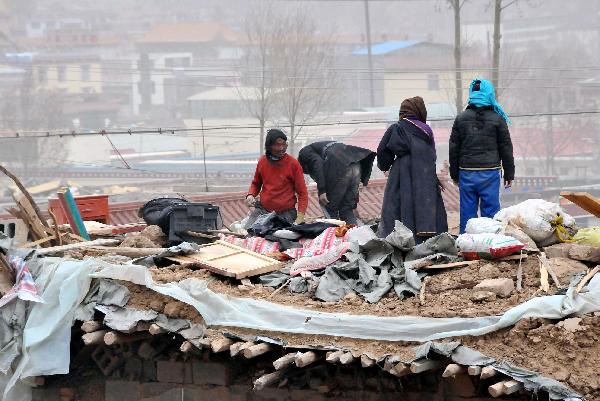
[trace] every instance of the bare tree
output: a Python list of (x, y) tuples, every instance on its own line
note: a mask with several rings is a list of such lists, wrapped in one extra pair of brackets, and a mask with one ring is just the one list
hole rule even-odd
[(325, 114), (334, 108), (338, 94), (338, 85), (334, 69), (335, 57), (334, 37), (332, 33), (319, 36), (315, 20), (308, 17), (303, 9), (295, 9), (290, 11), (282, 21), (285, 29), (283, 38), (277, 50), (276, 64), (278, 80), (281, 88), (281, 95), (277, 103), (289, 129), (290, 153), (295, 154), (295, 144), (304, 124), (313, 119), (319, 114)]
[(245, 86), (238, 88), (238, 93), (245, 104), (250, 114), (259, 121), (259, 154), (263, 152), (265, 127), (266, 123), (271, 117), (275, 93), (279, 92), (276, 87), (275, 66), (275, 50), (282, 41), (284, 27), (278, 21), (274, 11), (273, 4), (269, 2), (260, 1), (254, 2), (245, 21), (245, 33), (248, 44), (243, 61), (243, 71), (242, 75)]
[(456, 100), (455, 98), (457, 112), (461, 111), (463, 104), (462, 60), (461, 45), (461, 9), (467, 0), (447, 0), (452, 8), (454, 15), (454, 49), (455, 71)]

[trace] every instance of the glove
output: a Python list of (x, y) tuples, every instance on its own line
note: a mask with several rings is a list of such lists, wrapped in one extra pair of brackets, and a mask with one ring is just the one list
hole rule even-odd
[(297, 214), (297, 218), (295, 219), (294, 224), (299, 225), (297, 224), (302, 224), (304, 221), (305, 213), (301, 212), (298, 212)]
[(256, 203), (256, 199), (254, 196), (249, 194), (250, 195), (247, 195), (245, 200), (247, 205), (250, 207), (254, 207)]
[(326, 206), (329, 202), (329, 201), (326, 194), (324, 193), (322, 194), (320, 194), (318, 198), (320, 204), (324, 206)]

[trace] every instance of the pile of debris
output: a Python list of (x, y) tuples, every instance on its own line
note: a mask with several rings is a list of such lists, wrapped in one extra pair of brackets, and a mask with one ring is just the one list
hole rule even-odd
[[(5, 401), (16, 399), (33, 385), (23, 378), (59, 374), (91, 361), (109, 379), (211, 385), (232, 384), (205, 371), (196, 379), (197, 361), (243, 361), (255, 390), (273, 387), (292, 392), (292, 388), (309, 388), (324, 397), (338, 397), (344, 385), (335, 381), (331, 369), (354, 369), (354, 376), (384, 378), (407, 386), (419, 377), (435, 377), (442, 383), (461, 383), (460, 400), (487, 395), (511, 397), (533, 393), (546, 398), (600, 400), (600, 381), (593, 371), (600, 361), (600, 344), (595, 340), (600, 333), (600, 247), (571, 242), (556, 243), (574, 234), (565, 218), (551, 217), (550, 231), (542, 237), (513, 213), (500, 232), (470, 232), (468, 236), (509, 236), (521, 244), (516, 255), (499, 247), (473, 253), (488, 259), (464, 260), (468, 253), (457, 246), (461, 239), (445, 233), (415, 245), (412, 233), (399, 222), (388, 238), (378, 238), (371, 226), (350, 227), (320, 220), (304, 227), (304, 240), (291, 239), (289, 231), (269, 239), (216, 230), (196, 236), (207, 244), (182, 243), (169, 247), (169, 234), (152, 224), (139, 232), (116, 234), (118, 227), (89, 225), (90, 242), (69, 236), (69, 244), (57, 244), (69, 227), (56, 227), (54, 239), (25, 248), (12, 248), (6, 239), (0, 241), (1, 347), (0, 369)], [(79, 352), (69, 362), (69, 344)], [(145, 367), (148, 361), (156, 361), (155, 371)], [(58, 356), (52, 360), (44, 357), (49, 351)], [(497, 227), (480, 221), (478, 227)]]

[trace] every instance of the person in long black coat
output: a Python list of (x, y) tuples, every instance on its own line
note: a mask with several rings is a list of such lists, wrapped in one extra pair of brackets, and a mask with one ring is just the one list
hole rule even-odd
[(419, 96), (403, 100), (400, 110), (399, 121), (388, 128), (377, 149), (377, 165), (384, 172), (389, 171), (382, 207), (381, 220), (378, 230), (379, 237), (385, 237), (394, 230), (395, 220), (399, 220), (412, 231), (417, 244), (430, 237), (448, 230), (447, 217), (441, 193), (443, 188), (436, 175), (436, 157), (435, 144), (432, 130), (426, 123), (427, 113), (423, 99)]
[(357, 207), (359, 196), (359, 184), (367, 185), (370, 178), (373, 164), (376, 154), (370, 150), (334, 141), (318, 141), (304, 147), (300, 150), (298, 159), (305, 173), (309, 175), (316, 182), (319, 198), (319, 202), (327, 218), (341, 219), (348, 224), (358, 224), (354, 211)]

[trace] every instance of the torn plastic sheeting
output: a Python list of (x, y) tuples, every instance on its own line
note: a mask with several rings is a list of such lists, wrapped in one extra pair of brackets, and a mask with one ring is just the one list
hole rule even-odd
[(178, 332), (190, 328), (190, 321), (183, 319), (177, 319), (169, 318), (163, 314), (159, 314), (156, 319), (154, 323), (155, 323), (160, 327), (170, 332)]
[(36, 279), (36, 284), (40, 290), (44, 303), (30, 304), (31, 309), (23, 330), (21, 356), (13, 365), (15, 370), (7, 375), (0, 375), (0, 384), (2, 388), (4, 401), (25, 401), (31, 399), (31, 388), (19, 380), (20, 378), (68, 373), (70, 356), (71, 327), (74, 319), (75, 312), (89, 290), (91, 280), (90, 273), (96, 270), (98, 266), (115, 267), (93, 259), (78, 261), (62, 260), (55, 258), (45, 258), (41, 261), (36, 260), (35, 264), (42, 266)]
[(132, 261), (133, 264), (143, 265), (149, 267), (155, 266), (155, 261), (164, 258), (172, 256), (184, 255), (188, 255), (197, 252), (201, 248), (198, 244), (183, 242), (181, 244), (167, 248), (166, 250), (156, 255), (144, 257)]
[(449, 233), (443, 233), (428, 239), (411, 250), (406, 256), (405, 261), (413, 261), (437, 254), (443, 254), (449, 257), (456, 257), (458, 253), (454, 239)]
[(131, 308), (123, 308), (112, 306), (99, 305), (95, 308), (105, 314), (104, 323), (111, 329), (123, 332), (133, 332), (138, 322), (143, 321), (152, 321), (158, 317), (158, 313), (153, 310), (142, 310)]
[(499, 316), (494, 316), (467, 318), (433, 318), (408, 316), (388, 317), (319, 312), (294, 308), (265, 301), (246, 298), (237, 298), (222, 294), (215, 293), (207, 288), (207, 282), (199, 279), (187, 279), (177, 283), (158, 284), (153, 281), (150, 273), (143, 266), (108, 266), (92, 276), (129, 281), (139, 285), (143, 285), (157, 292), (174, 298), (195, 307), (209, 326), (225, 326), (294, 333), (329, 335), (378, 340), (401, 341), (416, 341), (420, 342), (444, 338), (471, 335), (483, 335), (512, 325), (522, 318), (535, 317), (558, 319), (577, 313), (590, 313), (600, 310), (600, 275), (595, 276), (588, 285), (589, 292), (573, 296), (573, 288), (569, 289), (567, 296), (559, 295), (538, 297), (516, 306)]
[(490, 365), (496, 370), (522, 383), (526, 390), (536, 393), (540, 391), (546, 391), (552, 400), (562, 400), (567, 398), (576, 399), (583, 399), (583, 397), (568, 387), (553, 379), (543, 376), (536, 372), (514, 366), (505, 362), (498, 362), (494, 359), (463, 345), (459, 341), (445, 343), (437, 342), (428, 342), (415, 348), (415, 360), (427, 357), (430, 352), (432, 352), (452, 359), (452, 361), (461, 365), (470, 366), (486, 366)]

